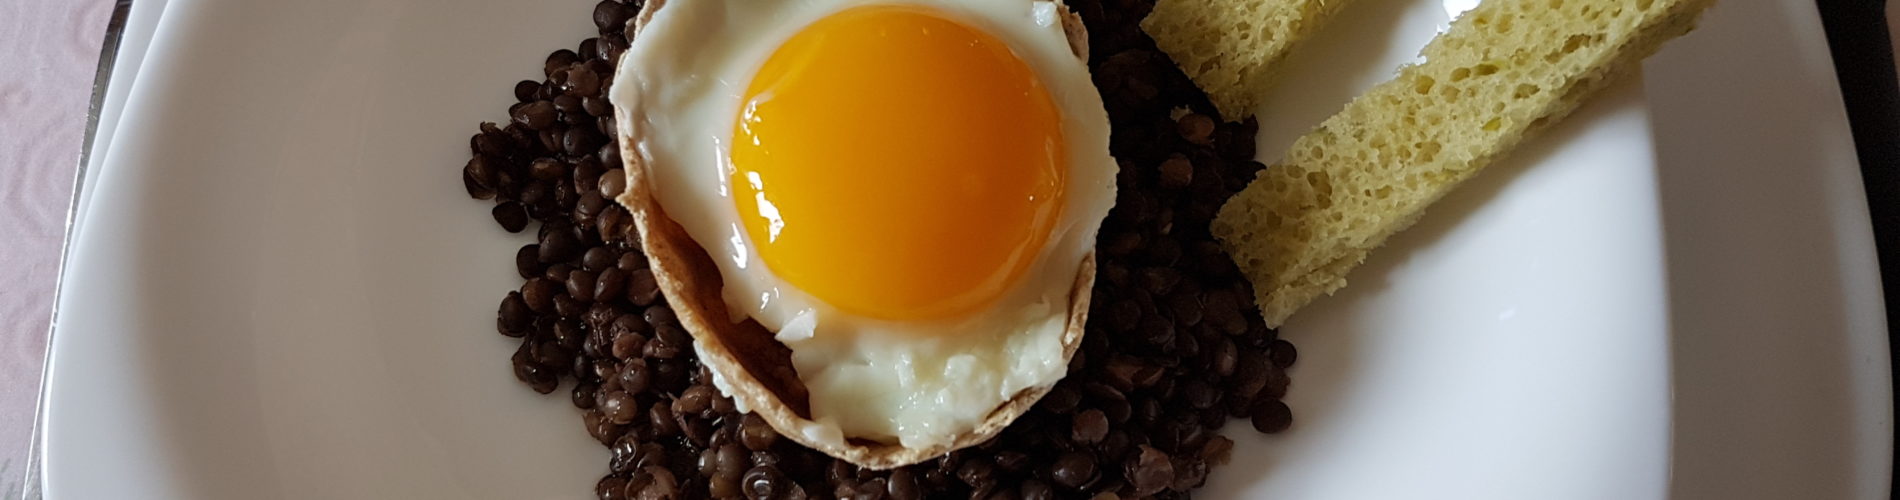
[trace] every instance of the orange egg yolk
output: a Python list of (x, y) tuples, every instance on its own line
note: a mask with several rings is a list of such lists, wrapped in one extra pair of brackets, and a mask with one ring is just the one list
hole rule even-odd
[(948, 318), (972, 312), (994, 302), (1024, 276), (1044, 245), (1062, 209), (1067, 159), (1059, 109), (1033, 70), (997, 37), (921, 7), (872, 6), (848, 9), (815, 22), (784, 42), (763, 65), (745, 91), (730, 149), (732, 195), (750, 240), (764, 264), (782, 280), (842, 311), (887, 320)]

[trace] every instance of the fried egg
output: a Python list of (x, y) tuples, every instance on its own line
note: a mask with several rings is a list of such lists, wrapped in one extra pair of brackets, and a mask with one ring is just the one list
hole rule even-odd
[[(631, 188), (620, 201), (630, 208), (659, 278), (720, 387), (795, 441), (863, 465), (894, 467), (975, 443), (1000, 429), (1063, 376), (1080, 335), (1093, 276), (1092, 251), (1098, 226), (1114, 201), (1116, 165), (1108, 152), (1107, 116), (1087, 69), (1079, 23), (1056, 2), (1036, 0), (650, 0), (611, 89)], [(782, 346), (801, 392), (771, 382), (769, 346), (739, 338), (753, 321)], [(704, 250), (706, 270), (667, 260), (689, 245)]]

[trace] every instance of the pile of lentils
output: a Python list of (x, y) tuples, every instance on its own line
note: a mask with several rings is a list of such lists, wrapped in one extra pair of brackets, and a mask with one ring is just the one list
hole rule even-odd
[(759, 416), (741, 413), (711, 383), (710, 372), (697, 361), (690, 339), (656, 286), (625, 209), (611, 201), (626, 188), (608, 96), (617, 58), (629, 45), (628, 23), (644, 0), (606, 0), (592, 12), (599, 34), (546, 57), (543, 80), (518, 82), (508, 124), (482, 123), (462, 178), (471, 197), (494, 201), (492, 216), (506, 231), (519, 232), (538, 222), (538, 242), (519, 249), (515, 265), (525, 282), (501, 301), (497, 330), (521, 342), (510, 360), (516, 377), (536, 392), (549, 395), (571, 380), (571, 403), (581, 411), (584, 429), (612, 452), (596, 491), (600, 500), (673, 498), (1044, 499), (1185, 498), (1227, 459), (1234, 442), (1216, 433), (1231, 418), (1249, 418), (1259, 432), (1281, 432), (1292, 422), (1283, 398), (1296, 352), (1249, 306), (1250, 287), (1206, 230), (1219, 205), (1264, 166), (1253, 161), (1255, 124), (1214, 121), (1209, 101), (1137, 27), (1153, 0), (1069, 0), (1090, 31), (1092, 77), (1106, 104), (1112, 127), (1111, 151), (1119, 163), (1117, 204), (1104, 222), (1098, 239), (1099, 269), (1085, 338), (1064, 379), (1032, 410), (987, 443), (911, 466), (886, 471), (864, 470), (780, 438)]

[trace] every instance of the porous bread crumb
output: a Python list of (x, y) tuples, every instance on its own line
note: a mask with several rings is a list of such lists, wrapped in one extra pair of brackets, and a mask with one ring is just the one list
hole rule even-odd
[(1204, 90), (1225, 121), (1238, 121), (1251, 115), (1260, 97), (1272, 83), (1279, 63), (1296, 45), (1317, 31), (1321, 24), (1349, 0), (1159, 0), (1140, 25), (1193, 81)]
[(1295, 142), (1282, 161), (1263, 170), (1256, 179), (1223, 206), (1211, 229), (1255, 286), (1256, 300), (1268, 325), (1279, 326), (1298, 308), (1347, 284), (1344, 276), (1387, 238), (1415, 222), (1425, 208), (1531, 134), (1562, 118), (1613, 78), (1634, 68), (1663, 42), (1692, 30), (1695, 18), (1714, 0), (1488, 0), (1459, 18), (1421, 52), (1425, 62), (1402, 68), (1394, 79), (1374, 87)]

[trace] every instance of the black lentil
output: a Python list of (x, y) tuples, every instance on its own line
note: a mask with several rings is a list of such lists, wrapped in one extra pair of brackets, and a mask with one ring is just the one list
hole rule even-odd
[(733, 402), (714, 389), (643, 256), (628, 213), (612, 201), (627, 189), (606, 88), (614, 78), (614, 60), (625, 48), (640, 1), (602, 0), (591, 11), (599, 35), (546, 57), (541, 80), (514, 82), (506, 124), (481, 123), (460, 173), (469, 196), (493, 202), (492, 217), (511, 233), (541, 222), (536, 242), (518, 250), (514, 266), (525, 283), (506, 294), (497, 313), (497, 330), (519, 342), (511, 361), (516, 377), (537, 392), (552, 393), (565, 377), (577, 380), (570, 395), (587, 432), (611, 450), (595, 495), (604, 499), (659, 498), (1000, 498), (1004, 499), (1184, 497), (1232, 454), (1233, 441), (1216, 433), (1228, 418), (1248, 418), (1260, 432), (1283, 432), (1291, 426), (1292, 413), (1283, 401), (1297, 350), (1264, 325), (1251, 305), (1251, 289), (1205, 229), (1220, 203), (1265, 167), (1252, 159), (1254, 123), (1220, 123), (1210, 104), (1136, 26), (1153, 0), (1074, 0), (1068, 3), (1090, 28), (1092, 77), (1107, 107), (1119, 172), (1117, 205), (1099, 231), (1097, 283), (1086, 336), (1067, 377), (1017, 422), (983, 445), (890, 472), (860, 469), (801, 447), (779, 435), (757, 415), (736, 413)]

